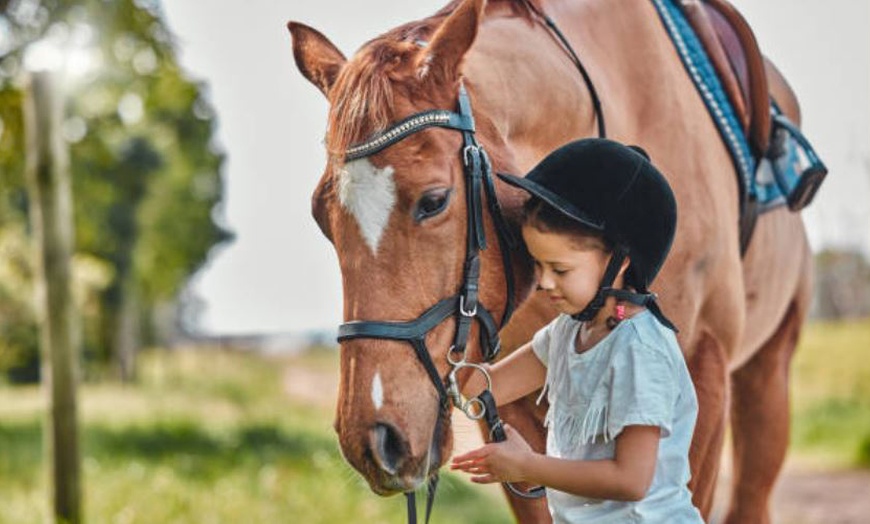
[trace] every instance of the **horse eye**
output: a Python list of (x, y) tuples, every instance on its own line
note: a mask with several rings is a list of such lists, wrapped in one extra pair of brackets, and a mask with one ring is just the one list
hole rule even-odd
[(431, 190), (424, 193), (417, 203), (414, 210), (414, 217), (415, 221), (419, 222), (443, 212), (446, 208), (450, 198), (451, 190), (446, 188), (440, 188)]

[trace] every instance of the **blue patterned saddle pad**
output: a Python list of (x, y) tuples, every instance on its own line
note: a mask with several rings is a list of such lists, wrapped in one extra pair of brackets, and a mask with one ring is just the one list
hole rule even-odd
[(775, 103), (771, 103), (772, 125), (771, 149), (760, 159), (753, 156), (747, 139), (716, 72), (700, 41), (686, 19), (681, 9), (674, 0), (652, 0), (667, 31), (689, 75), (696, 87), (730, 154), (737, 172), (742, 198), (757, 203), (759, 213), (786, 204), (793, 210), (799, 210), (811, 201), (827, 170), (801, 132), (782, 115)]

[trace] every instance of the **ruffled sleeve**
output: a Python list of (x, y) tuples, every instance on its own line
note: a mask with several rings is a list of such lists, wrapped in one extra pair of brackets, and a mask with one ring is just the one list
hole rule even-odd
[(558, 320), (558, 317), (552, 321), (535, 333), (532, 340), (532, 350), (545, 367), (549, 367), (549, 353), (554, 327)]
[(636, 341), (620, 348), (614, 352), (610, 370), (612, 379), (608, 407), (606, 434), (610, 439), (616, 438), (626, 426), (636, 425), (657, 426), (661, 428), (661, 437), (666, 438), (671, 433), (676, 404), (679, 394), (679, 375), (672, 359), (664, 350)]

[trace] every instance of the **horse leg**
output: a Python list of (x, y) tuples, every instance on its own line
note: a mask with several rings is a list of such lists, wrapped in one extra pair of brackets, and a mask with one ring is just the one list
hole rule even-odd
[[(514, 402), (499, 407), (499, 414), (504, 421), (516, 429), (536, 452), (545, 453), (546, 449), (546, 432), (542, 430), (542, 423), (545, 407), (535, 405), (536, 394), (527, 396)], [(525, 524), (548, 524), (552, 522), (548, 508), (546, 498), (534, 499), (523, 499), (512, 494), (506, 488), (502, 488), (518, 523)], [(488, 440), (488, 436), (484, 427), (484, 438)]]
[(728, 358), (725, 346), (708, 333), (704, 333), (695, 347), (694, 352), (686, 362), (694, 383), (699, 405), (699, 413), (689, 453), (692, 478), (689, 483), (689, 488), (693, 494), (693, 503), (700, 511), (706, 521), (709, 517), (712, 507), (719, 468), (726, 424), (726, 410), (728, 402)]
[(789, 429), (788, 378), (789, 364), (798, 340), (799, 333), (804, 317), (804, 310), (796, 303), (792, 303), (776, 332), (749, 361), (731, 375), (733, 402), (731, 409), (734, 467), (731, 500), (725, 523), (765, 524), (770, 522), (768, 502), (775, 482), (784, 460), (788, 443)]

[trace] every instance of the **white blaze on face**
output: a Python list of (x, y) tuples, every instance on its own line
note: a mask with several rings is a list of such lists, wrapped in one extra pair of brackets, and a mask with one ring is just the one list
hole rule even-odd
[(379, 372), (376, 372), (373, 381), (371, 394), (373, 403), (376, 410), (378, 410), (382, 407), (383, 403), (383, 387), (381, 379)]
[(380, 169), (376, 167), (367, 159), (363, 158), (349, 162), (345, 165), (338, 178), (338, 196), (342, 206), (352, 214), (357, 222), (363, 237), (373, 253), (376, 253), (381, 238), (396, 200), (396, 191), (393, 176), (393, 168), (390, 166)]

